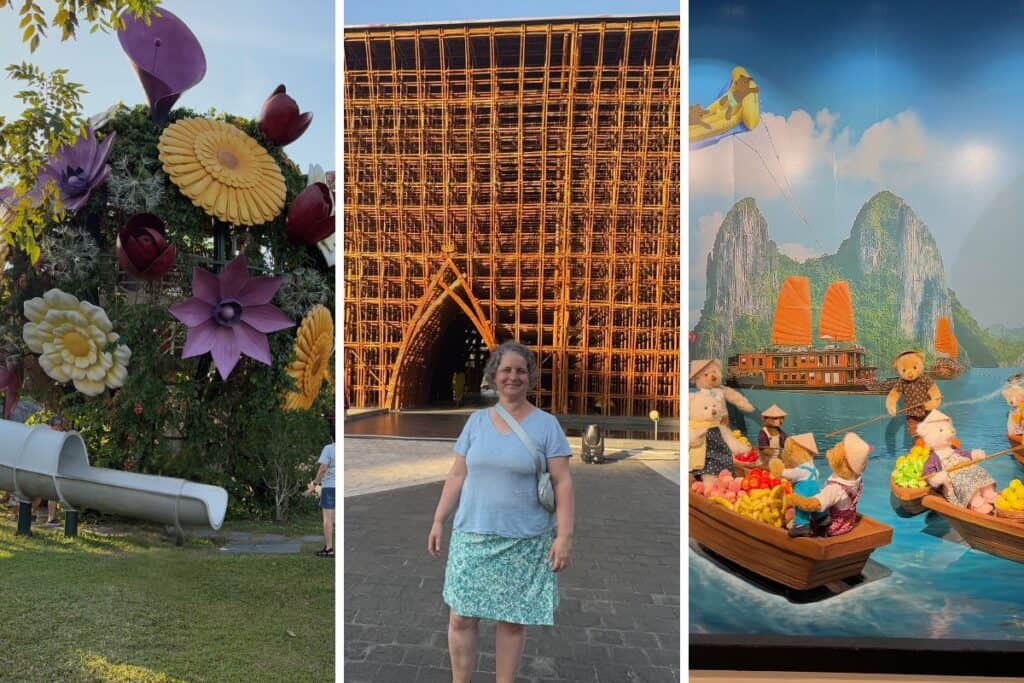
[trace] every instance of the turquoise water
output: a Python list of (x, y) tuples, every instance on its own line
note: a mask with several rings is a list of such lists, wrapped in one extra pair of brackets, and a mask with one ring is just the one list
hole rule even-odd
[[(854, 431), (875, 447), (865, 474), (865, 487), (858, 510), (894, 528), (893, 543), (874, 552), (865, 569), (865, 581), (845, 592), (801, 605), (735, 574), (691, 546), (689, 550), (689, 620), (691, 633), (731, 635), (739, 634), (1000, 640), (1024, 640), (1024, 564), (998, 558), (965, 546), (940, 516), (930, 513), (901, 518), (891, 506), (888, 479), (897, 457), (908, 451), (910, 444), (902, 418), (882, 420)], [(999, 392), (1006, 378), (1018, 369), (974, 369), (957, 380), (938, 382), (945, 398), (940, 409), (951, 417), (965, 448), (981, 448), (990, 454), (1007, 448), (1005, 428), (1008, 407)], [(743, 392), (761, 411), (775, 402), (789, 414), (784, 427), (789, 434), (813, 431), (821, 453), (842, 439), (824, 434), (885, 413), (883, 396), (820, 394), (752, 390)], [(984, 464), (1001, 489), (1013, 478), (1024, 478), (1024, 470), (1009, 454)], [(748, 419), (747, 437), (755, 437), (760, 424)], [(824, 457), (817, 464), (828, 471)]]

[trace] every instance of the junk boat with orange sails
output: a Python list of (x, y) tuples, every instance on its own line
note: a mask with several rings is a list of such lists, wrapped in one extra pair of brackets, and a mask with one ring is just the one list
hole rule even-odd
[(792, 276), (783, 283), (778, 299), (772, 331), (771, 347), (757, 352), (736, 354), (728, 358), (727, 384), (738, 388), (805, 391), (836, 391), (879, 394), (888, 392), (892, 383), (876, 380), (877, 368), (866, 364), (866, 349), (857, 344), (852, 299), (848, 282), (836, 281), (830, 284), (823, 299), (818, 335), (825, 344), (818, 348), (813, 344), (810, 281), (806, 276)]
[(953, 379), (960, 376), (964, 371), (964, 366), (957, 360), (959, 352), (959, 343), (953, 331), (950, 321), (947, 317), (941, 317), (937, 320), (934, 344), (937, 357), (927, 374), (933, 379), (944, 380)]

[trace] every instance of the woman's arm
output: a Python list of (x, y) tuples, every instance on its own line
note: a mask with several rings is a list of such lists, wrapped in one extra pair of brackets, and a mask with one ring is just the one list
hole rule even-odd
[(568, 463), (569, 458), (563, 457), (548, 458), (548, 469), (550, 473), (555, 494), (557, 527), (557, 535), (549, 554), (549, 560), (553, 571), (558, 572), (568, 567), (571, 558), (574, 530), (574, 511), (575, 505), (573, 484)]
[(468, 470), (466, 464), (465, 457), (456, 454), (452, 465), (446, 478), (439, 501), (435, 510), (432, 526), (428, 536), (428, 553), (435, 557), (439, 557), (441, 550), (441, 538), (445, 521), (458, 504), (462, 489)]
[(313, 480), (310, 481), (307, 488), (307, 492), (312, 493), (316, 486), (321, 484), (322, 481), (328, 470), (328, 464), (320, 464), (316, 475)]

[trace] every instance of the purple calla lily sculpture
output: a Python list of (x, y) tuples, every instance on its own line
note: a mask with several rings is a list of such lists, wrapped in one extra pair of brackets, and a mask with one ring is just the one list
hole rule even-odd
[(40, 193), (44, 185), (51, 180), (55, 182), (64, 208), (69, 211), (77, 211), (85, 205), (93, 191), (107, 179), (111, 171), (107, 161), (116, 134), (112, 133), (101, 143), (97, 141), (94, 131), (87, 130), (86, 135), (70, 147), (62, 146), (40, 173), (37, 181), (35, 193)]
[(271, 94), (263, 104), (258, 122), (260, 129), (269, 141), (281, 146), (286, 146), (300, 137), (310, 125), (313, 117), (313, 113), (305, 112), (300, 115), (298, 105), (292, 97), (286, 94), (286, 87), (282, 83)]
[(130, 217), (118, 235), (116, 251), (118, 260), (123, 269), (130, 274), (146, 280), (155, 280), (164, 276), (175, 264), (177, 251), (175, 246), (167, 242), (164, 224), (156, 215), (148, 213), (138, 213)]
[(226, 380), (243, 354), (270, 366), (272, 362), (267, 334), (294, 326), (294, 322), (276, 307), (269, 303), (284, 281), (284, 277), (250, 277), (244, 253), (235, 258), (217, 275), (197, 267), (193, 270), (193, 297), (169, 307), (170, 313), (189, 327), (182, 358), (189, 358), (211, 352), (215, 364), (222, 378)]
[(119, 42), (128, 56), (145, 92), (150, 108), (150, 119), (158, 123), (166, 122), (172, 106), (185, 91), (199, 83), (206, 74), (206, 59), (200, 43), (185, 23), (162, 6), (156, 15), (152, 16), (149, 25), (129, 12), (123, 15), (124, 29), (118, 32)]

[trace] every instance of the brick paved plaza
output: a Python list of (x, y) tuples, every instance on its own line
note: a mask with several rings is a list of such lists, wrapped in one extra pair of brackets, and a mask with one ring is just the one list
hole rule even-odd
[[(678, 443), (666, 442), (620, 452), (610, 463), (590, 466), (572, 458), (577, 503), (574, 565), (560, 577), (561, 602), (554, 627), (531, 627), (517, 681), (668, 682), (680, 680), (680, 563)], [(448, 610), (441, 597), (445, 560), (434, 560), (426, 553), (426, 538), (443, 479), (451, 460), (451, 442), (346, 438), (344, 671), (346, 682), (399, 683), (451, 681), (446, 635)], [(481, 622), (480, 656), (474, 682), (494, 681), (494, 623)]]

